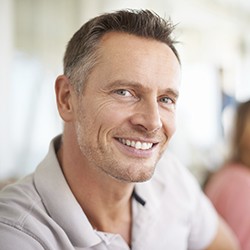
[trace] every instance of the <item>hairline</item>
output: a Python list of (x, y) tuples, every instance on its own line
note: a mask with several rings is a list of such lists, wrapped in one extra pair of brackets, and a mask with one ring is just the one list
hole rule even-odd
[[(171, 50), (175, 56), (179, 64), (181, 64), (177, 51), (173, 50), (174, 46), (172, 49), (166, 42), (160, 40), (153, 37), (148, 37), (130, 32), (123, 31), (117, 30), (107, 30), (101, 34), (95, 42), (95, 43), (92, 47), (91, 51), (87, 54), (87, 56), (81, 58), (76, 64), (72, 66), (70, 70), (65, 71), (65, 75), (71, 80), (76, 82), (74, 88), (77, 94), (81, 94), (84, 90), (89, 76), (93, 70), (99, 62), (101, 56), (102, 42), (104, 37), (109, 34), (121, 34), (134, 36), (139, 38), (158, 42), (167, 45)], [(80, 84), (78, 78), (81, 78), (84, 83)]]
[[(171, 36), (175, 27), (170, 19), (166, 20), (154, 12), (149, 10), (134, 10), (128, 9), (126, 10), (122, 10), (111, 13), (105, 13), (102, 15), (92, 18), (81, 27), (73, 36), (69, 42), (64, 57), (64, 73), (70, 80), (77, 93), (81, 93), (89, 76), (96, 65), (100, 56), (99, 52), (100, 50), (102, 38), (107, 34), (113, 32), (127, 34), (147, 39), (161, 42), (167, 45), (172, 51), (180, 64), (181, 64), (178, 52), (174, 45), (178, 42), (173, 38)], [(144, 15), (149, 21), (149, 27), (146, 23), (145, 30), (138, 30), (141, 24), (137, 28), (133, 29), (131, 25), (133, 22), (128, 22), (128, 27), (119, 26), (124, 22), (119, 20), (131, 14), (137, 14)], [(156, 29), (155, 32), (159, 27), (159, 35), (152, 30), (154, 24)], [(77, 53), (77, 46), (80, 46), (80, 49)], [(145, 17), (139, 17), (140, 20)], [(132, 20), (137, 20), (137, 18), (133, 18)], [(152, 23), (150, 20), (152, 15)], [(81, 47), (85, 49), (81, 49)]]

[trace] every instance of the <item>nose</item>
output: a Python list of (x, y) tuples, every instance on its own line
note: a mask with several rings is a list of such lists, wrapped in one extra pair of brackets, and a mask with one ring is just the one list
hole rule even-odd
[(159, 110), (159, 106), (157, 100), (153, 101), (148, 101), (144, 100), (146, 101), (142, 101), (135, 107), (135, 111), (131, 118), (131, 122), (134, 126), (138, 126), (141, 127), (148, 132), (154, 132), (162, 128), (162, 122)]

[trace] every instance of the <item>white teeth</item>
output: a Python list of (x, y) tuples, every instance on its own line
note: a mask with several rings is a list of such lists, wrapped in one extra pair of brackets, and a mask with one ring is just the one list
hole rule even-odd
[(132, 143), (128, 140), (126, 140), (126, 145), (130, 146), (131, 144)]
[(132, 141), (119, 138), (119, 141), (125, 145), (136, 148), (136, 149), (145, 150), (152, 148), (153, 144), (154, 143), (149, 143), (137, 141)]
[(147, 144), (149, 143), (142, 143), (141, 145), (141, 149), (148, 149), (148, 147), (151, 146)]
[(135, 145), (136, 150), (137, 149), (141, 149), (141, 142), (137, 141)]

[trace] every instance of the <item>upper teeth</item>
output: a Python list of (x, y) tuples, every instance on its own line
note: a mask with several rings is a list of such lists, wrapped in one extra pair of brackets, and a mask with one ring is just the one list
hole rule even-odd
[(145, 150), (150, 149), (153, 145), (153, 143), (142, 142), (138, 141), (131, 141), (127, 139), (123, 139), (119, 138), (119, 141), (123, 143), (125, 145), (136, 148), (137, 149)]

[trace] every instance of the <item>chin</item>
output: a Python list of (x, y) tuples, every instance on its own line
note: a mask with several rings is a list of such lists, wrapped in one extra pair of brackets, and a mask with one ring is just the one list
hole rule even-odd
[(155, 168), (152, 168), (147, 171), (143, 170), (144, 171), (138, 171), (135, 173), (124, 173), (116, 176), (112, 176), (116, 179), (122, 182), (131, 183), (136, 183), (145, 182), (151, 179), (154, 173)]

